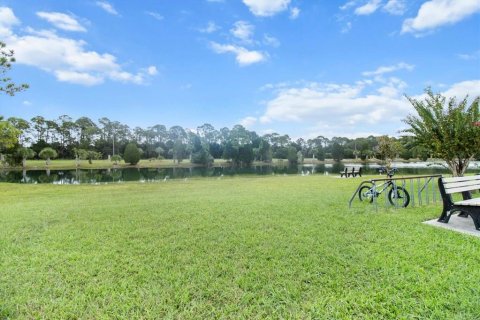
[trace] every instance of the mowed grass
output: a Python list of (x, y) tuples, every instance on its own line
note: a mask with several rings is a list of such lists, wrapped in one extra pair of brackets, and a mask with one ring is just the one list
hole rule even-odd
[(150, 184), (80, 185), (73, 186), (0, 184), (0, 318), (89, 319), (121, 318), (125, 319), (142, 318), (148, 319), (171, 318), (184, 319), (231, 318), (253, 319), (276, 318), (359, 319), (480, 319), (480, 239), (425, 225), (420, 222), (439, 216), (440, 206), (376, 211), (367, 206), (349, 210), (346, 203), (360, 180), (354, 179), (338, 179), (326, 176), (274, 176), (170, 181)]

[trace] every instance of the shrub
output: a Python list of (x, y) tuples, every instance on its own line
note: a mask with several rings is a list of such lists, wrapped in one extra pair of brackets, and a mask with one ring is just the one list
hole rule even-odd
[(141, 154), (139, 149), (135, 143), (128, 143), (126, 147), (124, 153), (124, 161), (129, 164), (134, 165), (138, 163), (140, 159)]

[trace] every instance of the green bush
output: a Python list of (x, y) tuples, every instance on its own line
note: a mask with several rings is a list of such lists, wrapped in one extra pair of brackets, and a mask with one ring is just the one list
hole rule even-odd
[(139, 149), (135, 143), (128, 143), (126, 147), (124, 153), (124, 161), (129, 164), (134, 165), (138, 163), (140, 159), (141, 154)]

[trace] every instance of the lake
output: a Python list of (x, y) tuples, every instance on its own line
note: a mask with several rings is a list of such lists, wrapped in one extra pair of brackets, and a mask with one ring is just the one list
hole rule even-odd
[[(274, 166), (270, 165), (254, 166), (248, 168), (228, 167), (221, 167), (203, 168), (199, 167), (189, 168), (141, 168), (101, 169), (55, 170), (8, 170), (0, 171), (0, 182), (36, 184), (40, 183), (61, 184), (97, 184), (127, 182), (133, 181), (144, 182), (166, 181), (172, 179), (185, 179), (199, 177), (221, 178), (225, 176), (248, 175), (303, 175), (320, 174), (337, 175), (347, 166), (360, 166), (359, 164), (338, 163), (332, 164), (310, 165), (306, 164), (292, 167), (286, 166)], [(393, 163), (399, 170), (397, 175), (438, 174), (449, 174), (449, 170), (439, 166), (429, 165), (423, 162), (415, 163)], [(362, 169), (365, 174), (378, 174), (379, 164), (362, 165)], [(480, 173), (480, 162), (475, 162), (469, 168), (468, 173)]]

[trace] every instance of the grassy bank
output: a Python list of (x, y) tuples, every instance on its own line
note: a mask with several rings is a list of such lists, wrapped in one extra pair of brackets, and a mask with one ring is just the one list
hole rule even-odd
[(221, 179), (204, 179), (147, 184), (85, 185), (24, 185), (0, 184), (0, 318), (195, 318), (199, 319), (214, 318), (364, 318), (379, 319), (405, 318), (480, 319), (480, 277), (479, 258), (480, 240), (420, 223), (439, 215), (439, 207), (376, 211), (366, 208), (347, 209), (347, 200), (359, 181), (321, 176), (277, 176)]

